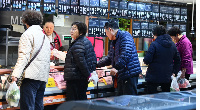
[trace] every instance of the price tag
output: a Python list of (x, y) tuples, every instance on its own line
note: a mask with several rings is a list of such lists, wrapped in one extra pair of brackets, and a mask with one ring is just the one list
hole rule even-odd
[(55, 82), (53, 78), (48, 78), (48, 84), (47, 82), (46, 87), (56, 87)]

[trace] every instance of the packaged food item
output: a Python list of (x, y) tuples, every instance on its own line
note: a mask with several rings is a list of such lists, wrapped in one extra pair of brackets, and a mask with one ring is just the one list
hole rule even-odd
[(191, 86), (188, 80), (184, 78), (179, 78), (178, 81), (179, 88), (186, 88), (191, 87)]

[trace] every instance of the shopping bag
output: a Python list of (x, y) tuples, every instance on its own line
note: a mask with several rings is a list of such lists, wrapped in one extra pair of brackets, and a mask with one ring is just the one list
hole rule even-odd
[(179, 88), (186, 88), (191, 87), (191, 86), (188, 80), (184, 78), (179, 78), (178, 81)]
[(170, 90), (171, 92), (180, 91), (179, 86), (177, 80), (177, 78), (173, 76), (171, 76), (172, 80)]
[(93, 81), (94, 84), (97, 84), (98, 80), (99, 79), (97, 74), (96, 71), (93, 71), (93, 73), (91, 73), (91, 76), (88, 80), (88, 82)]
[(7, 91), (6, 96), (6, 100), (9, 105), (15, 107), (17, 107), (20, 99), (20, 92), (19, 88), (16, 83), (17, 82), (14, 82), (10, 84), (10, 86)]

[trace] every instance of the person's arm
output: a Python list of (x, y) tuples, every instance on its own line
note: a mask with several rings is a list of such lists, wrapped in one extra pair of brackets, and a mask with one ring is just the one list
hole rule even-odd
[(19, 78), (21, 75), (23, 71), (23, 70), (28, 62), (30, 58), (30, 54), (32, 50), (31, 38), (28, 37), (28, 35), (21, 34), (23, 35), (20, 37), (18, 49), (18, 57), (17, 62), (15, 66), (13, 71), (12, 76)]
[(151, 43), (151, 44), (143, 60), (144, 63), (148, 65), (149, 64), (152, 62), (155, 51), (155, 48), (154, 43)]
[(108, 55), (104, 58), (100, 60), (97, 64), (97, 68), (98, 68), (111, 65), (112, 53), (111, 51), (108, 51)]

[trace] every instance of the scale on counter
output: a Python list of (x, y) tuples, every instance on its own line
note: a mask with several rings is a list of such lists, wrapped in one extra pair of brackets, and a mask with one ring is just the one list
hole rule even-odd
[(71, 39), (72, 41), (71, 35), (62, 35), (64, 41), (65, 40), (69, 40), (69, 46), (71, 43)]

